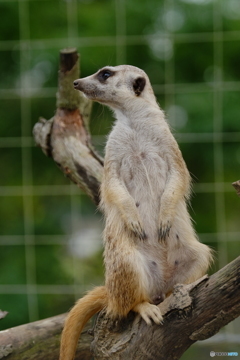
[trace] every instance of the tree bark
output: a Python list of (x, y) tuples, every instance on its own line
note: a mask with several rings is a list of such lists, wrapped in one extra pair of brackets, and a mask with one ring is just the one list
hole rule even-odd
[[(126, 319), (116, 322), (107, 317), (103, 310), (98, 317), (94, 329), (89, 331), (89, 325), (85, 327), (80, 339), (75, 360), (90, 360), (93, 355), (95, 360), (177, 360), (195, 341), (204, 340), (216, 334), (221, 328), (240, 315), (240, 256), (238, 258), (211, 276), (205, 276), (194, 283), (187, 285), (177, 285), (173, 293), (159, 305), (162, 311), (164, 322), (162, 326), (154, 324), (149, 327), (136, 313), (130, 313)], [(15, 360), (56, 360), (59, 354), (60, 342), (60, 336), (66, 314), (24, 325), (0, 332), (0, 359)], [(91, 344), (92, 355), (90, 351)]]
[[(59, 358), (60, 336), (66, 314), (63, 314), (58, 316), (19, 326), (6, 330), (0, 332), (0, 359), (13, 360), (55, 360)], [(76, 354), (76, 360), (91, 360), (92, 356), (89, 345), (89, 341), (91, 338), (88, 333), (89, 326), (87, 326), (84, 331), (81, 337), (81, 342), (78, 347)]]
[(99, 154), (95, 151), (91, 142), (91, 137), (88, 130), (89, 120), (91, 108), (91, 101), (84, 97), (81, 92), (75, 90), (73, 86), (73, 81), (79, 77), (79, 70), (78, 55), (75, 49), (63, 49), (60, 54), (60, 64), (58, 84), (57, 103), (57, 108), (55, 116), (47, 121), (41, 117), (34, 127), (33, 132), (36, 144), (41, 147), (46, 156), (52, 157), (55, 162), (67, 177), (87, 193), (97, 205), (99, 202), (99, 189), (103, 172), (103, 160)]

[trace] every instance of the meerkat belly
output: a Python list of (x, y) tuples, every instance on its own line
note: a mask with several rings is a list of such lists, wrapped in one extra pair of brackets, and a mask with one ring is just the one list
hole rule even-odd
[(121, 162), (120, 175), (128, 191), (134, 200), (144, 227), (145, 232), (149, 238), (155, 238), (158, 224), (158, 216), (160, 205), (161, 197), (164, 190), (167, 179), (167, 165), (164, 159), (157, 155), (157, 151), (149, 150), (141, 150), (136, 147), (135, 149), (126, 149), (126, 153)]
[(164, 249), (160, 249), (161, 245), (157, 245), (150, 247), (147, 241), (138, 246), (137, 250), (141, 254), (140, 259), (142, 259), (142, 263), (141, 266), (145, 274), (146, 283), (146, 287), (151, 304), (152, 303), (156, 305), (163, 301), (166, 295), (164, 291), (166, 287), (165, 285), (164, 264), (165, 263), (164, 256)]

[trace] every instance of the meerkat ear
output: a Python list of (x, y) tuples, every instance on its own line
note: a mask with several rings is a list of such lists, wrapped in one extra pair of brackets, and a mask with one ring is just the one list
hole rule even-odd
[(135, 79), (133, 83), (133, 89), (136, 95), (139, 96), (142, 92), (145, 86), (146, 82), (145, 78), (143, 77), (139, 77)]

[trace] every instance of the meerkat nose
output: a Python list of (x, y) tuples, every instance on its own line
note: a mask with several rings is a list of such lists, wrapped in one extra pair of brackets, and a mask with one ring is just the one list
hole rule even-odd
[(77, 88), (78, 84), (78, 80), (75, 80), (73, 83), (74, 87)]

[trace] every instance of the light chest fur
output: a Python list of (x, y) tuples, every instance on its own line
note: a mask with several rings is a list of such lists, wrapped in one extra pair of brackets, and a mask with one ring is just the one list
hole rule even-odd
[[(144, 103), (144, 109), (138, 109), (131, 117), (127, 118), (121, 113), (117, 113), (117, 120), (108, 139), (106, 147), (105, 163), (114, 161), (118, 170), (118, 178), (134, 200), (138, 213), (146, 235), (145, 239), (140, 241), (130, 232), (126, 229), (117, 208), (111, 206), (105, 198), (103, 190), (102, 203), (106, 216), (106, 226), (104, 239), (105, 243), (105, 257), (106, 275), (113, 272), (116, 265), (116, 247), (113, 251), (112, 247), (115, 242), (119, 247), (119, 239), (123, 239), (121, 252), (123, 257), (126, 251), (125, 236), (133, 245), (132, 250), (135, 259), (135, 268), (139, 267), (138, 272), (143, 272), (142, 277), (152, 302), (164, 299), (165, 295), (172, 290), (173, 284), (186, 281), (186, 272), (179, 276), (179, 272), (189, 260), (189, 255), (184, 253), (186, 235), (182, 225), (181, 229), (176, 222), (181, 221), (186, 227), (191, 229), (191, 223), (186, 208), (184, 195), (177, 206), (179, 209), (176, 213), (180, 219), (175, 219), (167, 241), (159, 241), (159, 217), (162, 195), (168, 181), (173, 164), (169, 163), (169, 152), (173, 151), (176, 144), (165, 121), (163, 112), (159, 109), (148, 107)], [(119, 227), (119, 235), (115, 232)], [(180, 242), (184, 238), (184, 245)], [(194, 232), (190, 235), (194, 238)]]

